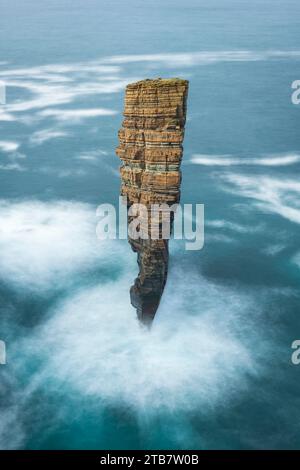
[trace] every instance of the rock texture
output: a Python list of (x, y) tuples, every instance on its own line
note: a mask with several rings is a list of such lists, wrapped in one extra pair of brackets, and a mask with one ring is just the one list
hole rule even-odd
[[(142, 229), (147, 231), (150, 236), (148, 240), (139, 239), (135, 240), (129, 237), (129, 243), (138, 256), (139, 274), (130, 290), (131, 300), (132, 305), (136, 308), (138, 317), (143, 323), (150, 324), (155, 316), (166, 281), (168, 268), (168, 239), (151, 239), (151, 225), (150, 209), (152, 204), (167, 203), (169, 206), (179, 202), (181, 177), (180, 167), (186, 115), (186, 104), (188, 89), (188, 81), (175, 78), (166, 79), (145, 80), (128, 85), (126, 89), (124, 117), (123, 125), (119, 132), (119, 145), (116, 151), (123, 163), (120, 169), (122, 183), (121, 188), (121, 194), (127, 197), (128, 208), (134, 203), (140, 203), (145, 204), (149, 212), (149, 219), (145, 219)], [(128, 222), (132, 221), (132, 217), (128, 217)]]

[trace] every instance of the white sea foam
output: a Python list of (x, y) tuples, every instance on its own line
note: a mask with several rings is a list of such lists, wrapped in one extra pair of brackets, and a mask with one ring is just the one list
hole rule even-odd
[(261, 250), (262, 252), (268, 256), (275, 256), (283, 251), (286, 247), (286, 245), (282, 243), (277, 243), (279, 244), (272, 244)]
[(13, 204), (3, 200), (0, 205), (0, 245), (2, 254), (0, 260), (0, 277), (7, 282), (13, 283), (16, 289), (25, 289), (42, 293), (56, 288), (60, 288), (69, 283), (73, 276), (89, 267), (95, 267), (99, 264), (100, 250), (96, 241), (96, 219), (92, 207), (86, 204), (62, 202), (44, 204), (34, 201)]
[(133, 63), (145, 63), (147, 67), (171, 68), (194, 67), (200, 65), (208, 65), (223, 62), (241, 62), (289, 59), (294, 60), (300, 60), (300, 51), (296, 50), (292, 51), (269, 50), (263, 51), (245, 50), (223, 51), (205, 51), (181, 53), (160, 53), (154, 54), (113, 56), (85, 62), (65, 64), (53, 64), (24, 68), (9, 68), (0, 71), (0, 77), (5, 83), (8, 90), (12, 87), (25, 91), (28, 96), (19, 98), (15, 101), (7, 103), (0, 111), (0, 121), (19, 121), (29, 124), (42, 117), (41, 113), (35, 114), (41, 110), (46, 110), (50, 107), (71, 104), (84, 97), (97, 96), (121, 92), (128, 83), (143, 78), (135, 76), (125, 76), (121, 66)]
[(23, 68), (13, 69), (0, 71), (0, 76), (4, 77), (8, 75), (12, 77), (16, 77), (20, 78), (25, 77), (29, 78), (32, 77), (52, 79), (53, 81), (62, 77), (67, 76), (68, 78), (68, 74), (76, 73), (81, 74), (84, 72), (90, 73), (92, 72), (103, 75), (110, 74), (117, 74), (120, 72), (120, 68), (118, 66), (106, 65), (102, 65), (95, 61), (88, 62), (83, 62), (68, 64), (51, 64), (42, 66), (38, 66)]
[[(268, 347), (269, 329), (264, 330), (264, 320), (261, 314), (262, 303), (257, 291), (247, 294), (232, 287), (226, 288), (206, 280), (194, 271), (187, 272), (178, 264), (175, 270), (170, 266), (169, 278), (160, 308), (151, 331), (145, 331), (137, 322), (135, 312), (129, 301), (129, 288), (137, 272), (136, 259), (126, 241), (97, 241), (95, 233), (96, 224), (94, 209), (91, 205), (63, 201), (46, 203), (37, 201), (15, 202), (3, 201), (0, 207), (0, 276), (10, 288), (25, 296), (33, 293), (39, 296), (59, 291), (60, 299), (48, 308), (45, 322), (28, 332), (25, 339), (10, 345), (10, 360), (17, 376), (39, 357), (39, 367), (34, 368), (19, 396), (10, 398), (17, 404), (9, 419), (1, 420), (0, 447), (5, 447), (8, 429), (13, 430), (15, 447), (22, 446), (25, 432), (17, 418), (19, 411), (26, 407), (36, 392), (42, 387), (55, 393), (63, 387), (65, 393), (79, 397), (93, 397), (97, 399), (99, 416), (103, 406), (123, 404), (135, 412), (139, 421), (162, 409), (174, 417), (179, 410), (205, 411), (224, 406), (247, 391), (248, 381), (262, 372), (264, 366), (260, 360)], [(45, 405), (41, 404), (39, 416), (43, 419)], [(81, 410), (72, 410), (72, 418)]]
[(15, 152), (19, 147), (19, 143), (10, 141), (0, 141), (0, 151), (7, 152)]
[[(46, 324), (39, 341), (45, 341), (44, 350), (56, 350), (57, 354), (49, 359), (47, 374), (56, 372), (56, 376), (65, 382), (67, 377), (71, 386), (79, 389), (81, 393), (97, 395), (105, 400), (122, 401), (135, 408), (168, 406), (173, 409), (183, 407), (193, 408), (196, 400), (209, 405), (229, 398), (244, 373), (255, 373), (255, 366), (249, 351), (229, 325), (234, 320), (232, 316), (224, 322), (216, 316), (218, 309), (211, 299), (194, 318), (179, 315), (183, 303), (180, 299), (180, 293), (186, 295), (191, 290), (184, 281), (178, 288), (176, 294), (171, 290), (165, 294), (171, 303), (173, 318), (168, 315), (170, 306), (163, 305), (159, 316), (151, 333), (142, 330), (137, 323), (133, 309), (129, 306), (128, 277), (123, 277), (117, 281), (79, 292), (58, 306), (53, 314), (53, 320)], [(190, 281), (194, 287), (196, 282), (199, 288), (199, 296), (206, 288), (214, 295), (214, 288), (198, 278)], [(233, 313), (242, 306), (237, 297), (231, 307)], [(68, 332), (64, 327), (68, 318)], [(64, 344), (64, 348), (60, 349), (58, 344)], [(221, 365), (223, 371), (219, 375)]]
[(5, 164), (0, 164), (0, 170), (3, 171), (26, 171), (26, 168), (18, 163), (7, 163)]
[(13, 115), (6, 112), (0, 107), (0, 121), (1, 121), (5, 122), (3, 121), (11, 122), (17, 119), (13, 116)]
[(179, 53), (168, 53), (146, 54), (127, 55), (113, 56), (103, 60), (105, 63), (120, 64), (125, 64), (138, 62), (159, 63), (166, 67), (190, 67), (198, 65), (204, 65), (222, 62), (244, 62), (261, 61), (285, 59), (286, 58), (298, 60), (300, 59), (300, 51), (296, 50), (292, 51), (274, 50), (257, 51), (253, 50), (229, 50), (225, 51), (207, 51)]
[(108, 155), (108, 152), (103, 150), (99, 150), (101, 149), (97, 150), (94, 150), (83, 152), (78, 155), (75, 156), (75, 159), (79, 160), (86, 161), (94, 163), (97, 162), (102, 158)]
[(11, 450), (18, 449), (22, 444), (25, 437), (24, 431), (21, 424), (18, 420), (18, 406), (16, 405), (14, 406), (10, 406), (5, 409), (0, 408), (0, 450)]
[(89, 109), (49, 109), (41, 111), (38, 115), (45, 117), (54, 117), (60, 121), (64, 121), (81, 122), (82, 119), (86, 118), (90, 118), (102, 116), (109, 116), (117, 114), (117, 112), (113, 110), (109, 109), (101, 108), (91, 108)]
[(44, 130), (37, 131), (33, 133), (30, 139), (30, 142), (34, 145), (40, 145), (47, 141), (63, 137), (68, 137), (70, 134), (68, 132), (60, 130), (52, 129), (42, 129)]
[(209, 220), (205, 221), (205, 226), (211, 228), (221, 230), (219, 229), (224, 229), (239, 233), (254, 233), (263, 230), (263, 227), (260, 225), (255, 226), (255, 227), (247, 225), (242, 225), (241, 223), (233, 222), (228, 220), (220, 219), (216, 220)]
[(300, 183), (296, 180), (288, 178), (280, 178), (259, 175), (249, 176), (238, 174), (229, 174), (221, 176), (221, 180), (226, 184), (223, 187), (226, 191), (234, 193), (246, 198), (253, 199), (255, 207), (263, 211), (276, 214), (292, 222), (300, 224)]
[[(8, 100), (7, 104), (0, 111), (0, 121), (20, 121), (30, 126), (48, 115), (42, 111), (49, 111), (52, 107), (63, 106), (73, 103), (84, 97), (97, 96), (97, 102), (100, 96), (120, 92), (132, 80), (121, 76), (121, 70), (119, 66), (101, 64), (98, 60), (82, 63), (40, 66), (36, 67), (4, 70), (0, 72), (0, 78), (4, 80), (7, 88), (14, 87), (19, 91), (20, 97), (13, 101)], [(83, 109), (80, 119), (89, 118), (89, 114)], [(107, 111), (100, 114), (104, 116), (113, 114)], [(62, 113), (59, 120), (63, 120)]]
[(288, 154), (275, 156), (277, 155), (262, 156), (258, 158), (254, 158), (236, 157), (228, 155), (204, 155), (196, 154), (191, 157), (190, 162), (194, 164), (206, 166), (239, 166), (243, 165), (254, 166), (266, 166), (275, 167), (292, 165), (300, 162), (300, 155), (296, 153), (290, 153)]

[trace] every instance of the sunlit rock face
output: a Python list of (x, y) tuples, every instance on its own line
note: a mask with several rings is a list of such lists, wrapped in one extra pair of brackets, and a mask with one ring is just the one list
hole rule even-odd
[[(159, 239), (152, 239), (151, 225), (155, 222), (151, 218), (151, 205), (166, 203), (169, 207), (179, 202), (181, 177), (180, 166), (183, 151), (182, 146), (186, 116), (186, 105), (188, 90), (188, 81), (175, 78), (166, 79), (145, 80), (128, 85), (126, 89), (124, 117), (123, 125), (119, 132), (119, 145), (116, 151), (123, 164), (120, 169), (122, 183), (121, 188), (121, 195), (127, 197), (128, 209), (135, 203), (140, 203), (146, 206), (147, 210), (145, 214), (139, 214), (141, 220), (140, 231), (148, 234), (149, 239), (128, 237), (131, 246), (138, 256), (139, 274), (130, 290), (131, 303), (137, 310), (138, 318), (145, 324), (150, 325), (156, 313), (166, 283), (168, 268), (168, 239), (163, 239), (161, 234)], [(128, 215), (128, 224), (132, 221), (132, 216)]]

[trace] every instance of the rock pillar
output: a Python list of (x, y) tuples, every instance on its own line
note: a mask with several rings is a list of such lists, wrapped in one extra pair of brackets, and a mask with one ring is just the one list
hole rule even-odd
[[(147, 207), (148, 216), (141, 222), (141, 230), (150, 234), (148, 239), (134, 239), (129, 236), (129, 242), (138, 257), (139, 274), (130, 290), (131, 302), (136, 309), (138, 317), (143, 323), (150, 324), (155, 316), (166, 281), (168, 268), (168, 239), (151, 239), (151, 208), (153, 204), (167, 204), (169, 207), (179, 202), (181, 177), (180, 167), (186, 115), (186, 104), (188, 89), (188, 81), (175, 78), (173, 79), (163, 79), (145, 80), (127, 85), (125, 99), (124, 120), (119, 133), (119, 145), (116, 151), (123, 164), (120, 169), (121, 177), (121, 194), (127, 198), (129, 208), (135, 203), (140, 203)], [(128, 223), (132, 221), (132, 216), (128, 216)]]

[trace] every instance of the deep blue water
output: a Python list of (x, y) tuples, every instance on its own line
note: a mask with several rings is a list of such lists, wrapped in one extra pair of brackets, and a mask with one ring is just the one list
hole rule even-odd
[[(181, 1), (61, 0), (40, 1), (0, 0), (0, 78), (7, 86), (7, 105), (0, 105), (0, 305), (1, 311), (0, 338), (7, 344), (7, 364), (0, 367), (0, 447), (45, 449), (184, 448), (208, 449), (299, 448), (300, 368), (291, 363), (291, 341), (300, 338), (300, 260), (299, 237), (300, 211), (300, 146), (299, 119), (300, 107), (291, 103), (291, 82), (300, 79), (300, 6), (298, 1), (194, 0)], [(97, 241), (95, 208), (102, 202), (117, 204), (119, 192), (119, 161), (114, 152), (121, 120), (125, 84), (154, 76), (189, 78), (190, 88), (182, 173), (182, 202), (205, 204), (205, 246), (200, 252), (185, 251), (183, 242), (172, 241), (169, 280), (151, 333), (141, 330), (129, 301), (129, 288), (137, 273), (136, 258), (126, 241)]]

